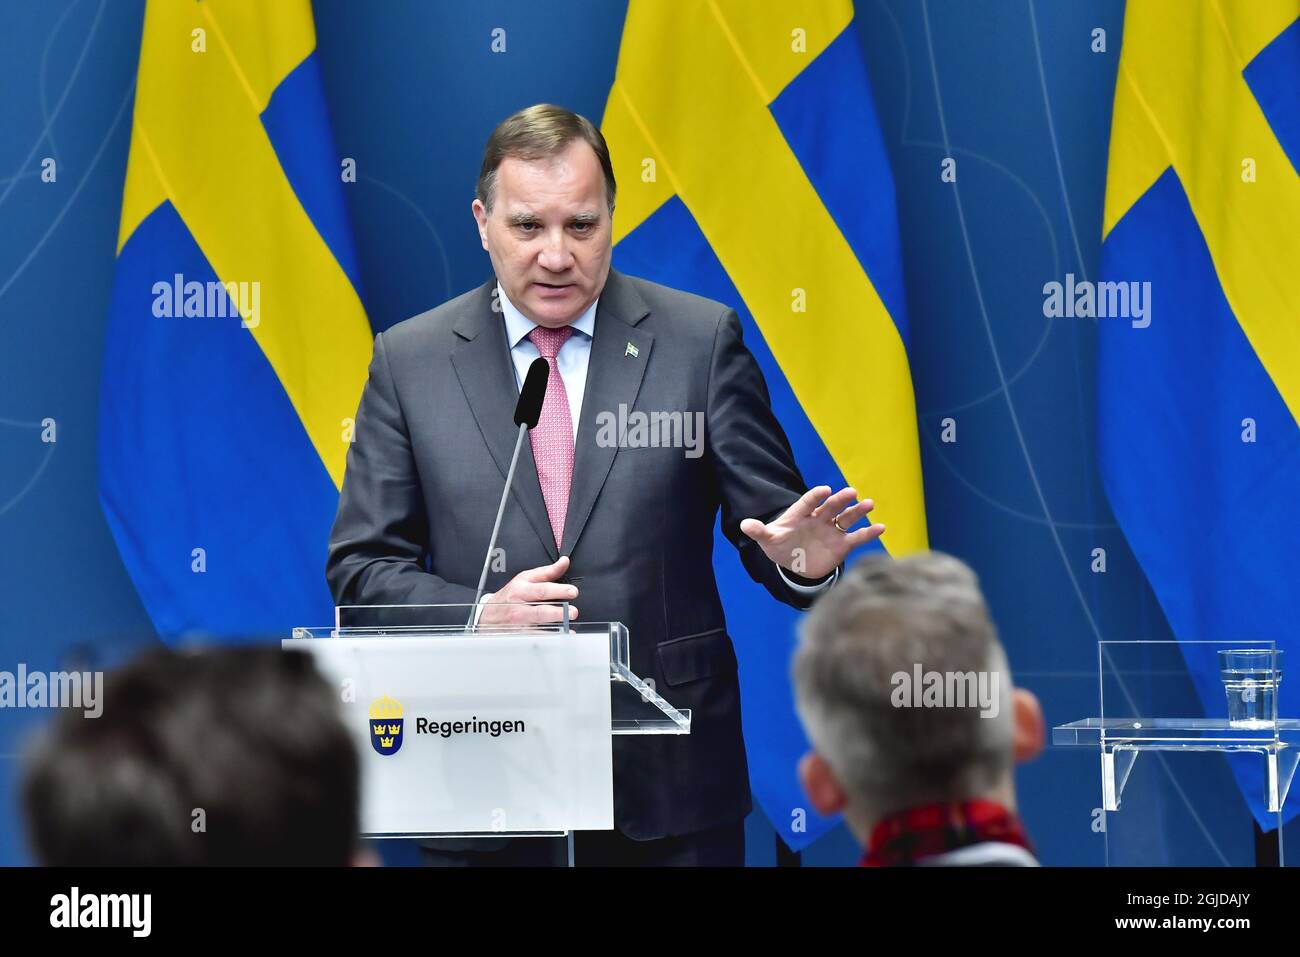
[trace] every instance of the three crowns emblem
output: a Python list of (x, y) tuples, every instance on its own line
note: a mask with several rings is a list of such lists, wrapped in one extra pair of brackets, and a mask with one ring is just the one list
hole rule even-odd
[(372, 701), (369, 711), (369, 723), (370, 739), (375, 752), (386, 755), (396, 753), (401, 747), (402, 740), (404, 708), (399, 702), (386, 695)]

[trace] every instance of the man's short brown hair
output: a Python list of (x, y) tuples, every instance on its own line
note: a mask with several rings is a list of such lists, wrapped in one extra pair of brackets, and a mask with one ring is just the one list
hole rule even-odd
[(516, 112), (498, 125), (487, 141), (476, 189), (477, 198), (490, 212), (494, 198), (496, 171), (505, 158), (512, 157), (531, 162), (556, 156), (575, 140), (586, 142), (593, 150), (601, 166), (605, 181), (608, 207), (612, 214), (615, 202), (616, 184), (606, 141), (597, 127), (584, 117), (562, 107), (551, 104), (537, 104)]

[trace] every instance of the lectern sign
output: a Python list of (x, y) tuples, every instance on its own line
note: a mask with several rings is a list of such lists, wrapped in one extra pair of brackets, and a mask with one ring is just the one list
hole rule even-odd
[(501, 834), (613, 828), (610, 665), (608, 634), (478, 634), (470, 636), (423, 636), (409, 633), (400, 637), (342, 637), (284, 641), (284, 647), (313, 654), (325, 675), (343, 690), (344, 718), (355, 735), (363, 770), (362, 830), (366, 835)]

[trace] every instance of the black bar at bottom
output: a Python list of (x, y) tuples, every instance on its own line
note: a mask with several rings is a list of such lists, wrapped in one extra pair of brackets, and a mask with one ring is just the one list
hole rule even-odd
[(801, 856), (799, 852), (794, 851), (788, 846), (779, 833), (775, 834), (776, 860), (777, 867), (801, 867)]
[(1252, 826), (1254, 830), (1255, 854), (1255, 863), (1257, 867), (1279, 867), (1281, 863), (1280, 828), (1265, 833), (1259, 826), (1257, 822), (1252, 820)]

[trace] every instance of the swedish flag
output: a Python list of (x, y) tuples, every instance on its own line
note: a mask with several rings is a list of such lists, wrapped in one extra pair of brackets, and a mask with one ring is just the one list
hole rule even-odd
[[(1108, 282), (1151, 282), (1150, 325), (1105, 319), (1099, 321), (1099, 459), (1111, 505), (1179, 641), (1270, 640), (1297, 656), (1294, 626), (1300, 619), (1300, 494), (1300, 289), (1296, 281), (1300, 259), (1300, 6), (1295, 0), (1187, 4), (1176, 0), (1144, 0), (1127, 7), (1113, 119), (1104, 220), (1102, 271)], [(1212, 656), (1185, 656), (1207, 715), (1225, 715), (1224, 690)], [(1265, 812), (1262, 762), (1233, 766), (1260, 826), (1277, 825)], [(1280, 685), (1279, 712), (1293, 717), (1300, 702), (1296, 681)]]
[[(718, 0), (675, 4), (631, 0), (602, 125), (620, 186), (613, 262), (621, 270), (735, 305), (803, 472), (815, 483), (853, 487), (880, 503), (872, 518), (888, 525), (888, 550), (897, 556), (926, 547), (926, 528), (893, 185), (849, 3), (838, 0)], [(794, 767), (808, 745), (793, 711), (789, 672), (796, 612), (772, 603), (749, 579), (719, 532), (715, 564), (740, 662), (745, 733), (755, 795), (780, 834), (795, 850), (807, 845), (835, 822), (816, 818), (798, 784)]]
[(198, 3), (150, 0), (145, 17), (103, 378), (99, 440), (99, 487), (105, 515), (145, 607), (164, 638), (198, 628), (210, 633), (285, 632), (313, 615), (326, 621), (332, 605), (321, 570), (354, 416), (365, 379), (372, 335), (358, 294), (357, 263), (343, 203), (340, 170), (326, 117), (309, 0), (208, 0)]

